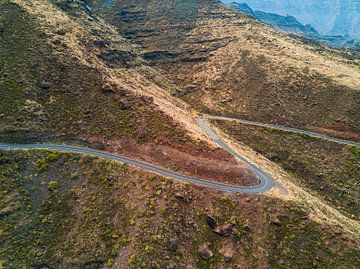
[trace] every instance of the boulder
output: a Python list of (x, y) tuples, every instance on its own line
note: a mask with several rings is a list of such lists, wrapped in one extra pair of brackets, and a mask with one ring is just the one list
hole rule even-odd
[(174, 194), (175, 198), (180, 199), (184, 199), (184, 197), (183, 193), (179, 192), (177, 192)]
[(231, 262), (234, 258), (234, 253), (235, 253), (232, 242), (230, 241), (229, 241), (225, 243), (221, 249), (220, 252), (224, 258), (225, 262)]
[(102, 92), (105, 93), (114, 93), (116, 92), (116, 88), (112, 85), (108, 83), (106, 83), (106, 84), (102, 86)]
[(280, 226), (281, 224), (281, 223), (280, 219), (276, 216), (277, 217), (273, 217), (270, 221), (270, 224), (276, 226)]
[(155, 261), (151, 261), (150, 266), (151, 269), (155, 269), (160, 268), (159, 264)]
[(62, 28), (57, 30), (56, 30), (55, 34), (63, 36), (66, 34), (66, 30)]
[(248, 233), (252, 231), (252, 230), (249, 224), (244, 224), (243, 226), (243, 230)]
[(215, 229), (217, 227), (217, 223), (215, 219), (216, 218), (211, 217), (213, 216), (207, 215), (206, 218), (206, 222), (210, 228)]
[(51, 87), (51, 83), (47, 81), (43, 80), (44, 81), (41, 81), (40, 85), (39, 85), (41, 89), (49, 89)]
[(233, 230), (234, 226), (233, 224), (224, 224), (224, 225), (216, 227), (213, 231), (215, 233), (219, 234), (219, 235), (227, 237), (233, 234)]
[(200, 257), (201, 257), (205, 260), (208, 260), (212, 258), (213, 256), (213, 252), (210, 250), (209, 245), (210, 244), (206, 243), (202, 245), (198, 248), (198, 253)]
[(169, 250), (173, 252), (177, 251), (179, 245), (179, 241), (175, 238), (173, 238), (169, 240), (169, 245), (168, 243)]
[(5, 30), (5, 26), (1, 21), (0, 23), (0, 34), (4, 32)]
[(128, 109), (132, 107), (132, 105), (131, 101), (127, 100), (118, 100), (117, 102), (119, 107), (121, 110), (125, 110)]

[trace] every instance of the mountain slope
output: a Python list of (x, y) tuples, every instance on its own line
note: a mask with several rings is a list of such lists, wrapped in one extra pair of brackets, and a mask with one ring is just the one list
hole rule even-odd
[(358, 54), (338, 51), (303, 42), (280, 33), (216, 1), (170, 1), (168, 5), (160, 1), (114, 1), (113, 5), (98, 10), (98, 14), (103, 14), (104, 18), (114, 25), (130, 40), (143, 48), (143, 57), (152, 64), (161, 68), (172, 76), (181, 88), (175, 95), (180, 96), (190, 104), (206, 113), (236, 116), (266, 122), (275, 122), (287, 125), (319, 130), (340, 136), (358, 138), (360, 129), (359, 94), (360, 85), (359, 58)]
[[(137, 53), (136, 48), (125, 40), (103, 21), (90, 18), (81, 2), (71, 2), (73, 6), (58, 2), (56, 7), (45, 1), (6, 1), (1, 3), (2, 8), (1, 21), (4, 28), (0, 42), (2, 64), (0, 91), (0, 128), (2, 141), (23, 142), (42, 142), (58, 140), (68, 143), (82, 143), (92, 147), (97, 147), (181, 171), (188, 174), (197, 174), (203, 177), (223, 179), (225, 175), (234, 180), (245, 179), (248, 169), (226, 153), (210, 144), (200, 130), (186, 105), (170, 96), (168, 88), (176, 88), (171, 82), (154, 70), (147, 66)], [(220, 170), (216, 171), (212, 168), (214, 162), (220, 162)], [(249, 175), (250, 182), (256, 182), (256, 178)]]
[(181, 184), (119, 164), (85, 156), (44, 151), (21, 151), (17, 152), (0, 152), (0, 183), (2, 191), (0, 195), (2, 220), (0, 226), (2, 239), (0, 243), (0, 260), (3, 267), (11, 269), (25, 267), (48, 268), (200, 268), (239, 267), (243, 268), (318, 267), (360, 267), (359, 249), (355, 240), (335, 226), (317, 222), (306, 212), (307, 208), (291, 202), (264, 196), (228, 196), (208, 190)]
[[(61, 142), (99, 148), (170, 169), (179, 173), (246, 185), (255, 184), (258, 180), (248, 168), (212, 144), (197, 126), (194, 117), (199, 113), (230, 114), (267, 121), (279, 121), (287, 124), (332, 131), (356, 139), (358, 134), (358, 108), (359, 61), (357, 55), (324, 48), (288, 37), (214, 0), (125, 1), (35, 0), (7, 0), (0, 3), (0, 112), (0, 142)], [(359, 267), (360, 233), (357, 203), (356, 180), (341, 184), (336, 180), (328, 184), (331, 194), (312, 183), (313, 177), (297, 177), (301, 170), (297, 166), (294, 173), (270, 156), (272, 148), (262, 152), (253, 144), (260, 136), (255, 132), (246, 146), (236, 130), (228, 136), (220, 130), (218, 132), (227, 144), (273, 177), (276, 185), (268, 193), (256, 196), (223, 193), (178, 182), (125, 165), (84, 155), (38, 150), (0, 151), (0, 268), (187, 268), (320, 268)], [(342, 172), (350, 177), (359, 169), (358, 159), (349, 157), (350, 170)], [(325, 152), (318, 143), (310, 144), (305, 152)], [(339, 198), (335, 193), (346, 185), (352, 189)], [(334, 158), (337, 146), (329, 149), (328, 165)], [(298, 140), (290, 153), (303, 149)], [(279, 137), (265, 134), (270, 144)], [(312, 159), (325, 166), (327, 162), (316, 157)], [(341, 156), (348, 158), (350, 153), (346, 148)], [(332, 194), (337, 200), (329, 201)], [(302, 156), (294, 156), (294, 162)]]

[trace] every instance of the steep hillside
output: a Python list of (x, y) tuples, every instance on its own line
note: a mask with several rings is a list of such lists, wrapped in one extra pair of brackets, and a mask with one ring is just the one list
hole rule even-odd
[(360, 130), (360, 91), (359, 55), (325, 48), (286, 36), (216, 1), (144, 1), (129, 0), (127, 1), (116, 1), (111, 5), (98, 10), (108, 21), (117, 26), (120, 32), (131, 41), (137, 43), (143, 50), (143, 58), (167, 72), (182, 89), (173, 92), (201, 111), (213, 114), (222, 114), (268, 122), (272, 122), (329, 132), (336, 135), (358, 137)]
[(227, 196), (223, 194), (182, 184), (154, 175), (150, 175), (128, 166), (84, 156), (43, 151), (0, 152), (1, 217), (0, 228), (2, 239), (0, 243), (0, 260), (3, 268), (181, 268), (330, 268), (356, 268), (360, 266), (358, 242), (336, 227), (315, 222), (304, 207), (288, 202), (264, 196)]
[[(217, 147), (204, 133), (194, 119), (201, 113), (222, 114), (313, 129), (352, 139), (360, 139), (360, 55), (325, 48), (289, 37), (215, 0), (2, 0), (0, 7), (0, 142), (60, 142), (101, 149), (169, 169), (177, 173), (247, 186), (260, 182), (249, 167)], [(225, 133), (218, 133), (230, 149), (250, 160), (274, 180), (275, 186), (268, 192), (257, 195), (234, 195), (179, 182), (120, 163), (84, 155), (55, 151), (33, 150), (0, 151), (0, 268), (74, 269), (163, 268), (360, 268), (360, 230), (358, 198), (359, 153), (356, 149), (264, 130), (243, 128), (225, 123), (217, 123)]]
[(292, 175), (295, 182), (312, 192), (316, 193), (320, 197), (324, 197), (326, 201), (334, 207), (341, 210), (348, 216), (360, 221), (359, 173), (360, 175), (360, 151), (357, 147), (353, 147), (304, 135), (295, 134), (263, 127), (256, 127), (233, 122), (216, 121), (216, 125), (222, 130), (229, 135), (240, 142), (249, 146), (272, 161), (279, 164), (288, 172)]
[[(172, 121), (153, 104), (151, 99), (135, 95), (127, 89), (130, 85), (119, 86), (110, 84), (105, 78), (105, 74), (83, 63), (74, 55), (64, 55), (73, 48), (69, 48), (66, 40), (71, 34), (65, 23), (53, 29), (53, 33), (48, 33), (37, 24), (32, 16), (19, 6), (7, 1), (1, 3), (2, 7), (1, 19), (3, 27), (1, 42), (2, 82), (1, 100), (2, 128), (3, 133), (23, 131), (30, 132), (53, 132), (81, 136), (96, 136), (133, 138), (147, 141), (156, 134), (156, 130), (151, 131), (157, 124), (151, 124), (152, 119), (156, 120), (161, 130), (166, 132), (165, 126)], [(128, 45), (128, 51), (123, 51), (123, 59), (125, 65), (136, 61), (136, 56)], [(94, 37), (83, 44), (90, 47), (99, 44)], [(141, 135), (141, 129), (146, 129), (148, 137)], [(164, 136), (175, 137), (170, 129), (177, 129), (169, 127), (170, 134)], [(49, 42), (53, 42), (55, 46), (50, 46)]]
[[(141, 159), (190, 174), (196, 174), (203, 177), (243, 181), (249, 183), (257, 181), (245, 166), (240, 165), (228, 154), (210, 145), (202, 135), (189, 111), (184, 104), (169, 95), (169, 90), (175, 88), (167, 79), (151, 68), (139, 57), (136, 48), (125, 40), (103, 21), (92, 18), (81, 1), (55, 1), (55, 6), (48, 2), (34, 0), (30, 2), (26, 1), (1, 1), (1, 23), (0, 56), (1, 60), (0, 107), (0, 129), (1, 141), (41, 142), (58, 140), (68, 143), (80, 143), (90, 146), (118, 152), (136, 159)], [(219, 163), (219, 169), (213, 170), (214, 163)]]

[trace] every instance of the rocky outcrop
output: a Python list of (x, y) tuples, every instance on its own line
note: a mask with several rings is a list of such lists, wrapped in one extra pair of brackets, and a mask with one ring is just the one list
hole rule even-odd
[(110, 50), (108, 51), (102, 52), (97, 56), (101, 59), (106, 62), (107, 65), (111, 67), (119, 67), (128, 68), (133, 66), (136, 65), (135, 61), (137, 58), (137, 54), (134, 53), (130, 51), (114, 50)]

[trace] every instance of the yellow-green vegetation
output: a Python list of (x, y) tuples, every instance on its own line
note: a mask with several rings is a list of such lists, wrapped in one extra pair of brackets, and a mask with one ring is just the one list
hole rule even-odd
[(223, 130), (234, 138), (249, 146), (261, 154), (280, 165), (293, 176), (294, 180), (302, 186), (306, 187), (312, 192), (326, 200), (331, 205), (341, 210), (348, 216), (358, 220), (360, 219), (360, 199), (359, 186), (360, 164), (360, 152), (359, 148), (353, 147), (316, 138), (260, 127), (255, 127), (238, 123), (216, 121), (216, 124)]
[[(231, 268), (239, 266), (243, 268), (257, 268), (261, 266), (275, 268), (356, 268), (360, 266), (360, 248), (348, 236), (336, 228), (317, 223), (310, 219), (304, 208), (289, 202), (263, 196), (226, 196), (221, 193), (182, 184), (130, 168), (126, 165), (75, 154), (34, 150), (30, 151), (0, 151), (0, 229), (1, 233), (0, 256), (4, 268), (107, 268), (120, 265), (126, 268), (164, 268), (169, 267), (182, 268), (191, 265), (195, 268)], [(199, 255), (199, 247), (206, 243), (212, 254), (208, 260)], [(47, 169), (40, 172), (35, 168), (38, 160), (46, 160)]]
[[(111, 252), (122, 244), (121, 237), (128, 234), (128, 220), (131, 216), (131, 212), (125, 209), (125, 202), (120, 193), (126, 190), (116, 182), (127, 174), (127, 167), (106, 162), (96, 163), (92, 157), (85, 162), (82, 157), (70, 154), (59, 154), (40, 152), (24, 153), (5, 155), (1, 154), (0, 160), (1, 200), (1, 217), (3, 221), (1, 225), (2, 237), (1, 255), (5, 260), (6, 268), (15, 268), (30, 267), (51, 264), (51, 267), (58, 268), (64, 265), (68, 268), (73, 265), (79, 268), (95, 267), (106, 262), (109, 264), (115, 254)], [(31, 161), (42, 160), (49, 160), (48, 169), (37, 174), (36, 164), (30, 165)], [(119, 195), (114, 199), (110, 193), (119, 191)], [(113, 223), (116, 216), (117, 226)], [(116, 175), (111, 172), (116, 168)], [(73, 177), (75, 172), (80, 176)], [(82, 184), (86, 184), (86, 188), (82, 188)], [(57, 156), (56, 161), (51, 157)], [(121, 215), (117, 215), (119, 210), (121, 211)]]

